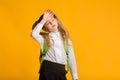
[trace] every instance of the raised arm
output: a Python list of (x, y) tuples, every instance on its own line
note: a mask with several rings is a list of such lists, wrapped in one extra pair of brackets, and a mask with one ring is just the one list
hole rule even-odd
[(33, 26), (33, 29), (31, 33), (31, 35), (34, 39), (40, 43), (43, 41), (43, 37), (40, 35), (40, 31), (45, 24), (50, 18), (51, 20), (52, 15), (53, 17), (53, 12), (50, 10), (46, 10), (42, 16), (40, 17), (38, 21), (37, 20)]
[(43, 25), (41, 23), (37, 23), (37, 24), (34, 29), (33, 29), (31, 33), (31, 37), (35, 40), (40, 43), (44, 40), (43, 39), (42, 35), (40, 35), (40, 30), (42, 29)]

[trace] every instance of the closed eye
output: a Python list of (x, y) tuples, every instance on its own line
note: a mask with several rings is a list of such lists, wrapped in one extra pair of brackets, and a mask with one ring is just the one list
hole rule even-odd
[(46, 24), (47, 25), (51, 24), (50, 23), (49, 20)]

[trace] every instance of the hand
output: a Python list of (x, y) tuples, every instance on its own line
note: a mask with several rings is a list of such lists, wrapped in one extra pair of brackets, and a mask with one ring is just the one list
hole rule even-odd
[(43, 25), (53, 17), (54, 13), (49, 9), (45, 11), (43, 15), (42, 23)]

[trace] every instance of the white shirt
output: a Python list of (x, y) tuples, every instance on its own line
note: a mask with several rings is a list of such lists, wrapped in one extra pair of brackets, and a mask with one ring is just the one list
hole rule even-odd
[[(62, 64), (66, 65), (66, 57), (67, 59), (66, 52), (65, 51), (63, 42), (59, 32), (53, 33), (55, 32), (51, 32), (49, 33), (51, 44), (52, 42), (52, 47), (49, 49), (45, 57), (45, 60), (48, 60), (53, 62)], [(74, 54), (74, 50), (73, 49), (71, 40), (69, 38), (68, 43), (68, 52), (70, 60), (70, 69), (72, 76), (73, 80), (78, 79), (77, 71), (75, 58)], [(39, 34), (41, 29), (42, 29), (43, 25), (39, 23), (38, 23), (34, 29), (33, 30), (31, 34), (32, 37), (38, 42), (39, 42), (40, 46), (43, 52), (44, 37), (43, 39), (42, 35)]]

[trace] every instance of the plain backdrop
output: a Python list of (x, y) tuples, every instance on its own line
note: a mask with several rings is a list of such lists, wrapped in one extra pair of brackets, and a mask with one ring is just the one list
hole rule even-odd
[[(39, 65), (40, 45), (36, 41), (32, 39), (30, 35), (32, 30), (31, 29), (33, 24), (46, 9), (50, 9), (53, 10), (60, 19), (69, 32), (70, 35), (72, 40), (75, 54), (78, 72), (79, 80), (120, 80), (120, 4), (119, 6), (120, 2), (119, 0), (1, 0), (0, 3), (0, 80), (38, 80), (38, 76), (39, 76), (38, 72), (40, 64)], [(68, 73), (67, 76), (68, 80), (72, 80), (70, 73)]]

